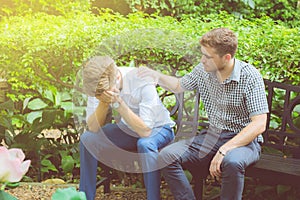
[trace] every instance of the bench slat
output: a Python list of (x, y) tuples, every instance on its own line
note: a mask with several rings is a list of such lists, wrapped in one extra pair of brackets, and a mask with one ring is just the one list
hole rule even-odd
[(253, 167), (276, 172), (281, 173), (288, 174), (300, 177), (300, 161), (299, 159), (287, 158), (282, 157), (273, 155), (262, 154), (260, 159)]

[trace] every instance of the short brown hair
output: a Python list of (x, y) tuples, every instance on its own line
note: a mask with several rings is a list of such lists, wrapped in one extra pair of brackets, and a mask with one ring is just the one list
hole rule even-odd
[(83, 68), (83, 90), (87, 95), (91, 96), (95, 96), (100, 94), (104, 91), (109, 89), (115, 83), (116, 75), (116, 66), (114, 60), (108, 56), (95, 56), (88, 60), (87, 62)]
[(217, 54), (220, 56), (222, 56), (229, 53), (233, 58), (235, 54), (237, 49), (238, 41), (236, 36), (233, 31), (227, 28), (216, 28), (204, 34), (200, 40), (200, 44), (205, 47), (211, 47), (215, 49)]

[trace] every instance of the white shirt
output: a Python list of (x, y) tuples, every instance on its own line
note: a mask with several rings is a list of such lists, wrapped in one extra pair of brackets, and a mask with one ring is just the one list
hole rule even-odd
[[(123, 87), (120, 93), (120, 96), (130, 109), (141, 118), (146, 125), (150, 128), (161, 127), (159, 126), (170, 125), (172, 128), (175, 124), (175, 122), (171, 120), (169, 111), (165, 108), (160, 99), (157, 93), (156, 88), (156, 84), (150, 77), (142, 79), (137, 76), (137, 68), (131, 67), (117, 67), (120, 69), (123, 79)], [(99, 102), (96, 97), (88, 97), (86, 110), (87, 114), (87, 118), (94, 112), (97, 107)], [(128, 125), (122, 117), (120, 121), (128, 126)]]

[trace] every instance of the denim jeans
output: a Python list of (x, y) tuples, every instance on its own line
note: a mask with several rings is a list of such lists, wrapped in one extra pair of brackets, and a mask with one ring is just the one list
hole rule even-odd
[[(167, 166), (162, 169), (162, 173), (175, 199), (176, 200), (194, 200), (195, 198), (193, 191), (187, 178), (184, 172), (184, 167), (190, 168), (189, 166), (197, 167), (200, 172), (207, 172), (212, 159), (220, 147), (237, 134), (234, 133), (224, 132), (220, 134), (208, 133), (203, 133), (189, 139), (179, 141), (167, 146), (160, 151), (158, 160), (160, 164)], [(221, 200), (241, 200), (244, 184), (244, 178), (245, 168), (259, 159), (260, 155), (260, 146), (256, 140), (247, 145), (230, 150), (225, 156), (221, 165), (222, 176), (221, 193)]]
[[(97, 165), (99, 161), (111, 167), (109, 162), (112, 160), (130, 160), (134, 161), (137, 155), (141, 163), (145, 186), (147, 191), (147, 200), (160, 200), (160, 187), (161, 177), (159, 168), (157, 164), (158, 150), (173, 141), (174, 135), (172, 128), (168, 125), (161, 127), (152, 129), (152, 134), (148, 137), (141, 138), (132, 132), (130, 134), (122, 128), (121, 128), (116, 124), (109, 124), (102, 127), (102, 130), (97, 133), (93, 133), (88, 131), (81, 135), (80, 140), (80, 183), (79, 190), (85, 192), (88, 200), (94, 200), (96, 191), (96, 187)], [(131, 151), (137, 151), (139, 153), (134, 153)]]

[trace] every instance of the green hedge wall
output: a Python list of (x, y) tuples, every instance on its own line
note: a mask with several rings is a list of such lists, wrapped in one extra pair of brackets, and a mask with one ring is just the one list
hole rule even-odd
[(268, 18), (256, 19), (251, 21), (238, 19), (231, 15), (225, 13), (209, 15), (202, 19), (189, 17), (183, 18), (180, 22), (170, 17), (162, 17), (140, 13), (131, 14), (126, 17), (113, 13), (109, 10), (102, 10), (98, 16), (87, 12), (68, 13), (64, 16), (57, 16), (40, 13), (18, 17), (2, 18), (0, 22), (0, 69), (5, 71), (5, 77), (12, 86), (10, 97), (14, 100), (22, 100), (27, 96), (34, 95), (39, 88), (48, 88), (51, 84), (61, 90), (73, 88), (76, 73), (86, 59), (95, 54), (108, 54), (115, 58), (120, 65), (126, 65), (133, 60), (139, 64), (145, 64), (161, 70), (166, 69), (170, 73), (179, 75), (188, 71), (199, 61), (198, 41), (202, 34), (213, 28), (220, 27), (228, 27), (232, 29), (238, 34), (239, 42), (238, 58), (249, 62), (260, 69), (265, 78), (288, 83), (299, 84), (300, 80), (299, 72), (300, 68), (300, 28), (288, 28)]

